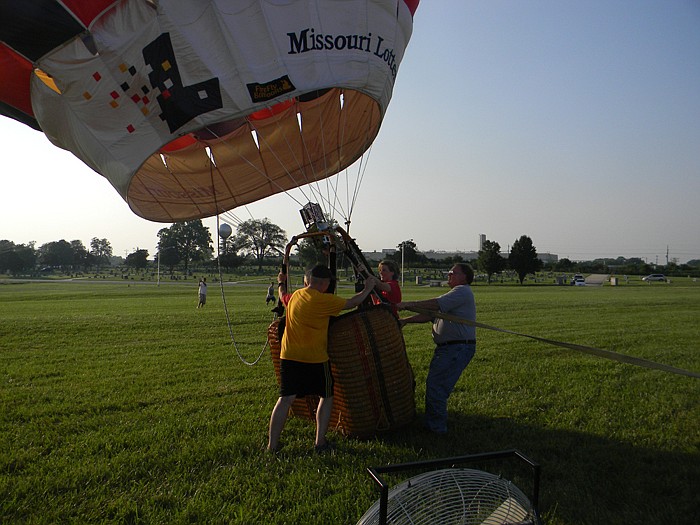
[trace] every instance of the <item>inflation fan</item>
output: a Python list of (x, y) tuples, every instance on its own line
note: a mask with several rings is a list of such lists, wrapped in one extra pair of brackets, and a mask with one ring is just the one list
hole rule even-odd
[[(409, 525), (426, 525), (430, 524), (451, 525), (536, 525), (540, 524), (537, 508), (539, 485), (539, 466), (516, 450), (503, 451), (429, 461), (369, 468), (369, 472), (380, 487), (381, 497), (361, 518), (356, 525)], [(533, 474), (533, 491), (530, 499), (511, 482), (495, 474), (469, 468), (462, 468), (463, 464), (505, 458), (518, 458), (531, 466)], [(415, 476), (390, 489), (382, 478), (381, 474), (420, 470), (435, 469)]]

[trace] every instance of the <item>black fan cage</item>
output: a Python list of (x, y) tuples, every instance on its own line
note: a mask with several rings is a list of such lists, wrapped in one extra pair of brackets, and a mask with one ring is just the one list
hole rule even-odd
[[(425, 525), (429, 524), (458, 525), (536, 525), (540, 523), (537, 508), (539, 477), (539, 467), (517, 451), (504, 451), (471, 456), (369, 469), (371, 474), (382, 489), (382, 497), (362, 516), (357, 525), (381, 525), (385, 524), (400, 525)], [(529, 498), (510, 481), (492, 473), (468, 468), (457, 468), (457, 464), (480, 459), (496, 459), (513, 456), (527, 462), (534, 469), (533, 498)], [(421, 473), (389, 489), (378, 474), (427, 467), (447, 465), (451, 467)]]
[[(389, 491), (387, 514), (387, 523), (412, 525), (431, 524), (490, 525), (535, 523), (535, 511), (528, 497), (517, 487), (507, 480), (490, 473), (471, 469), (442, 469), (418, 475), (398, 485)], [(359, 520), (358, 525), (379, 524), (379, 500)]]

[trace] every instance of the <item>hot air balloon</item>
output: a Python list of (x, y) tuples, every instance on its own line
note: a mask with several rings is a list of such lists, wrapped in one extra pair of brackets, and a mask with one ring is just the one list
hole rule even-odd
[(376, 137), (391, 97), (397, 72), (412, 31), (412, 18), (419, 0), (214, 0), (193, 2), (185, 0), (37, 0), (29, 1), (4, 1), (0, 6), (0, 112), (44, 132), (52, 143), (70, 151), (98, 173), (106, 177), (137, 215), (153, 221), (172, 222), (207, 217), (332, 175), (355, 163)]
[[(103, 0), (12, 0), (0, 3), (0, 113), (40, 130), (57, 146), (70, 151), (111, 183), (136, 214), (151, 221), (175, 222), (214, 216), (266, 197), (328, 178), (352, 165), (364, 154), (376, 137), (390, 101), (397, 73), (412, 31), (412, 20), (419, 0)], [(374, 308), (338, 321), (333, 328), (338, 395), (335, 427), (348, 435), (364, 436), (405, 424), (414, 417), (413, 381), (401, 331), (394, 316), (385, 308)], [(305, 222), (310, 235), (341, 238), (359, 273), (371, 271), (356, 245), (342, 228), (331, 231), (321, 211)], [(313, 410), (302, 407), (301, 414), (312, 416)]]

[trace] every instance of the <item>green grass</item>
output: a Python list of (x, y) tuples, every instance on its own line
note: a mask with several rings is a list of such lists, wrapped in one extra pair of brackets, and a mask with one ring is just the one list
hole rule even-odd
[[(372, 466), (515, 448), (542, 464), (541, 510), (548, 524), (686, 523), (700, 516), (700, 380), (608, 361), (507, 334), (479, 329), (477, 353), (450, 400), (450, 435), (439, 440), (421, 433), (419, 421), (399, 432), (364, 441), (335, 438), (339, 448), (334, 455), (317, 457), (312, 452), (313, 425), (291, 417), (283, 434), (284, 450), (276, 457), (264, 452), (269, 415), (278, 392), (268, 351), (254, 366), (245, 365), (260, 355), (271, 315), (264, 302), (266, 283), (225, 287), (236, 346), (231, 341), (219, 287), (211, 285), (207, 307), (198, 311), (195, 283), (114, 283), (94, 282), (0, 284), (0, 523), (229, 523), (244, 524), (355, 523), (379, 496), (365, 469)], [(669, 285), (603, 287), (509, 286), (475, 286), (480, 322), (515, 331), (612, 350), (700, 372), (700, 285), (680, 278)], [(416, 373), (418, 410), (421, 414), (425, 377), (431, 352), (429, 325), (409, 325), (404, 331), (410, 360)], [(529, 493), (529, 472), (507, 461), (476, 466), (501, 473)], [(434, 296), (446, 289), (405, 287), (406, 299)], [(399, 483), (409, 475), (388, 478)]]

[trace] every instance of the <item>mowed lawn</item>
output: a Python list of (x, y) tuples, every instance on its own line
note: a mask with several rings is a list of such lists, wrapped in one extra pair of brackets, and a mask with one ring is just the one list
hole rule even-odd
[[(695, 523), (700, 515), (700, 379), (614, 362), (512, 335), (479, 329), (477, 355), (464, 373), (450, 401), (450, 433), (441, 439), (422, 433), (419, 419), (404, 429), (363, 441), (331, 435), (338, 447), (333, 455), (317, 456), (312, 452), (313, 424), (291, 417), (283, 435), (284, 448), (277, 457), (264, 452), (269, 415), (278, 393), (265, 338), (272, 315), (264, 302), (267, 279), (248, 284), (226, 285), (224, 295), (212, 281), (206, 308), (197, 311), (197, 281), (160, 284), (132, 282), (4, 283), (0, 291), (0, 523), (117, 523), (354, 524), (379, 497), (366, 467), (515, 448), (541, 464), (540, 509), (547, 524)], [(557, 340), (604, 348), (700, 373), (700, 284), (686, 278), (667, 284), (584, 287), (475, 285), (479, 321), (501, 328)], [(429, 325), (411, 325), (404, 329), (408, 354), (416, 376), (416, 405), (421, 415), (425, 378), (432, 349)], [(502, 461), (473, 466), (504, 475), (528, 494), (532, 490), (530, 472), (519, 464)], [(404, 289), (405, 299), (428, 298), (447, 289), (409, 286)], [(395, 484), (412, 475), (388, 477)]]

